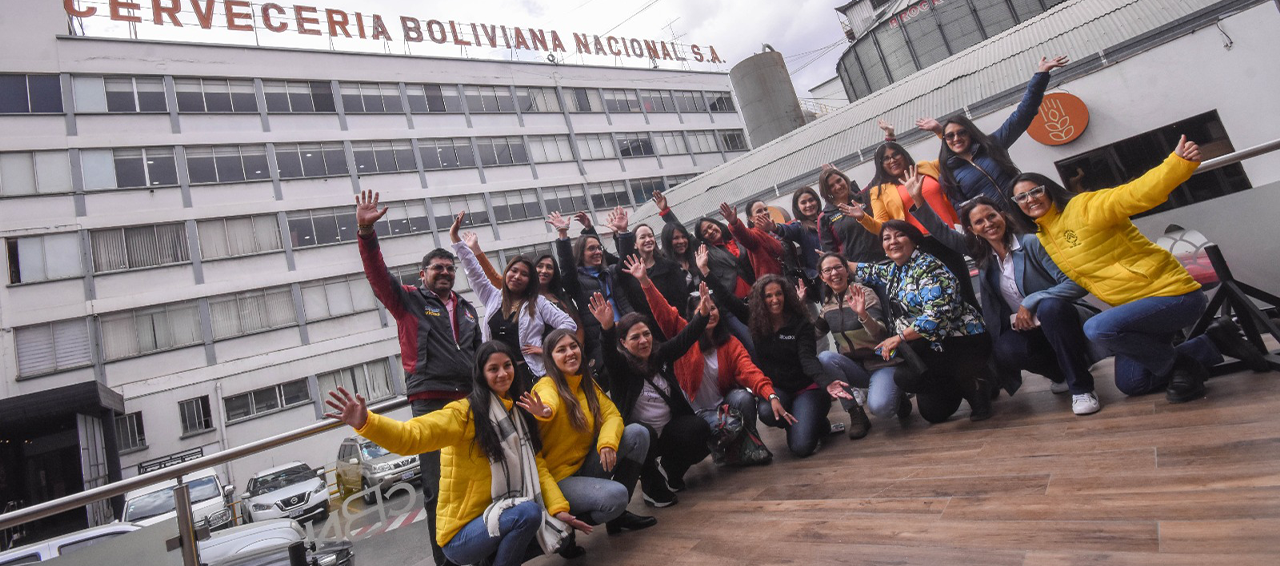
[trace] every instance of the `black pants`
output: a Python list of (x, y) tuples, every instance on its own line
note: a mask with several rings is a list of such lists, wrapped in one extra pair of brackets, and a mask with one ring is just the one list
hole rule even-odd
[(943, 351), (939, 352), (933, 349), (927, 340), (917, 339), (906, 343), (921, 360), (926, 368), (922, 374), (909, 369), (908, 364), (899, 365), (895, 377), (896, 384), (904, 391), (916, 394), (917, 406), (921, 416), (931, 423), (944, 422), (956, 412), (962, 400), (969, 400), (971, 408), (989, 405), (988, 388), (994, 386), (988, 373), (988, 362), (992, 349), (990, 334), (984, 333), (975, 335), (947, 337), (942, 342)]
[(649, 430), (651, 439), (656, 439), (651, 445), (648, 456), (645, 461), (645, 473), (641, 477), (654, 477), (650, 475), (657, 470), (657, 458), (662, 457), (662, 468), (670, 479), (681, 480), (691, 466), (705, 459), (710, 453), (708, 442), (711, 436), (710, 425), (703, 419), (695, 415), (673, 415), (670, 421), (663, 429), (661, 436), (656, 435), (654, 429), (640, 422)]
[(1079, 313), (1073, 303), (1061, 299), (1047, 298), (1037, 304), (1035, 313), (1042, 326), (1028, 331), (1017, 331), (1007, 328), (994, 342), (995, 359), (1002, 371), (1019, 371), (1024, 369), (1044, 376), (1056, 382), (1066, 381), (1072, 394), (1084, 394), (1094, 391), (1094, 379), (1090, 372), (1091, 363), (1089, 342), (1084, 333)]
[[(436, 539), (436, 522), (441, 466), (440, 451), (419, 454), (422, 487), (428, 532), (432, 553), (435, 563), (439, 566), (453, 563), (448, 561)], [(443, 399), (412, 400), (411, 407), (412, 415), (416, 417), (442, 409), (451, 400)]]

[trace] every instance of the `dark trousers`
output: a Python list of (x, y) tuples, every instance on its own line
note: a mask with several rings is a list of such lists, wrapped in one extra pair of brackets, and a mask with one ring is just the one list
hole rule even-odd
[[(1090, 370), (1090, 344), (1084, 333), (1078, 311), (1073, 303), (1061, 299), (1047, 298), (1038, 303), (1035, 313), (1041, 324), (1039, 328), (1027, 331), (1016, 331), (1010, 328), (1000, 334), (993, 343), (995, 358), (1002, 370), (1020, 371), (1025, 370), (1045, 376), (1056, 382), (1060, 382), (1065, 378), (1072, 394), (1084, 394), (1094, 391), (1094, 380)], [(990, 321), (994, 324), (1000, 321)]]
[[(422, 488), (429, 539), (435, 564), (439, 565), (454, 564), (446, 558), (436, 539), (436, 520), (441, 466), (440, 451), (419, 454)], [(430, 413), (441, 409), (451, 401), (446, 399), (412, 400), (411, 407), (412, 415), (415, 417)]]
[(654, 434), (654, 430), (646, 425), (650, 433), (650, 438), (655, 438), (645, 462), (645, 473), (641, 477), (652, 477), (652, 473), (657, 471), (657, 459), (662, 458), (662, 468), (670, 479), (681, 480), (691, 466), (705, 459), (710, 453), (708, 442), (711, 436), (711, 429), (707, 422), (699, 416), (691, 415), (674, 415), (664, 428), (660, 436)]
[(988, 362), (992, 349), (990, 334), (984, 333), (975, 335), (946, 337), (942, 342), (943, 352), (935, 351), (927, 340), (917, 339), (906, 343), (923, 363), (926, 369), (922, 374), (911, 370), (908, 363), (896, 367), (895, 382), (901, 390), (916, 394), (917, 406), (921, 416), (931, 423), (944, 422), (956, 412), (962, 400), (969, 400), (971, 407), (989, 406), (988, 385), (993, 386), (992, 377), (988, 375)]
[(786, 432), (788, 447), (792, 454), (801, 458), (810, 456), (817, 450), (820, 440), (830, 432), (830, 423), (827, 416), (831, 406), (831, 398), (824, 388), (817, 387), (794, 393), (789, 393), (780, 389), (774, 389), (784, 409), (792, 414), (797, 422), (791, 425), (777, 420), (773, 414), (772, 405), (767, 399), (759, 400), (757, 404), (759, 421), (768, 426), (784, 428)]
[(1207, 368), (1223, 362), (1222, 355), (1206, 333), (1174, 346), (1174, 338), (1178, 331), (1195, 323), (1207, 306), (1208, 298), (1199, 290), (1183, 295), (1170, 297), (1147, 297), (1109, 309), (1091, 318), (1084, 326), (1084, 331), (1090, 339), (1115, 353), (1115, 377), (1117, 388), (1127, 395), (1139, 395), (1165, 390), (1171, 378), (1175, 360), (1179, 355), (1191, 358)]

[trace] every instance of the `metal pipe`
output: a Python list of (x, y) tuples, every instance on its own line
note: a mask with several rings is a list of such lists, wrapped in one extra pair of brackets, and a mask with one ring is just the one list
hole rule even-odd
[(1210, 171), (1240, 162), (1246, 159), (1265, 154), (1280, 149), (1280, 138), (1241, 150), (1203, 162), (1197, 170), (1197, 173)]
[[(0, 530), (79, 508), (96, 501), (124, 494), (134, 490), (254, 454), (268, 450), (345, 426), (341, 421), (327, 419), (317, 423), (186, 462), (49, 501), (0, 515)], [(409, 406), (410, 402), (405, 396), (370, 407), (371, 412), (384, 413)]]
[(187, 484), (180, 484), (174, 488), (173, 493), (174, 497), (180, 548), (184, 566), (196, 566), (200, 564), (195, 531), (194, 519), (192, 515), (192, 511), (189, 487)]

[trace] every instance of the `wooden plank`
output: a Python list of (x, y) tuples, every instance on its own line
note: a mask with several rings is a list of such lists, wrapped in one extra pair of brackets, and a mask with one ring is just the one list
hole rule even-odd
[(1274, 554), (1174, 554), (1165, 552), (1155, 553), (1126, 553), (1122, 552), (1104, 553), (1074, 553), (1028, 552), (1023, 566), (1210, 566), (1275, 566), (1278, 561)]
[(1273, 564), (1280, 562), (1280, 519), (1244, 519), (1238, 520), (1182, 521), (1160, 521), (1160, 552), (1182, 553), (1227, 554), (1243, 553), (1248, 554), (1271, 554), (1276, 560)]
[(1098, 521), (1127, 520), (1165, 520), (1219, 518), (1280, 518), (1280, 486), (1251, 489), (1231, 489), (1210, 491), (1107, 494), (1082, 495), (1076, 492), (1068, 495), (1021, 496), (953, 497), (941, 516), (947, 521), (1044, 521), (1067, 520)]

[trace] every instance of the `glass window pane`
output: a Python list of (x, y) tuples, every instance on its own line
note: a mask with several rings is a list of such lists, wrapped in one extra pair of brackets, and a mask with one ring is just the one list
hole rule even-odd
[(313, 224), (315, 228), (315, 244), (320, 245), (332, 243), (337, 243), (341, 241), (336, 218), (332, 212), (316, 212), (313, 216)]
[(444, 101), (445, 112), (463, 112), (462, 100), (458, 93), (457, 87), (452, 85), (440, 85), (440, 90)]
[(175, 89), (179, 112), (203, 112), (205, 111), (202, 87), (200, 79), (175, 79)]
[(373, 150), (370, 142), (352, 142), (354, 159), (357, 173), (362, 174), (374, 173), (378, 171), (377, 165)]
[(147, 186), (146, 173), (142, 150), (132, 149), (128, 150), (114, 150), (114, 168), (116, 175), (116, 186), (122, 188), (142, 187)]
[(231, 95), (233, 111), (240, 113), (244, 112), (251, 113), (256, 113), (258, 108), (254, 84), (251, 80), (231, 80), (230, 85)]
[(27, 113), (30, 109), (26, 75), (0, 75), (0, 113)]
[(263, 81), (263, 88), (268, 112), (275, 112), (284, 113), (290, 111), (290, 102), (285, 83), (280, 81)]
[(384, 142), (374, 142), (374, 156), (376, 160), (377, 166), (376, 170), (380, 172), (394, 172), (397, 170), (395, 160), (395, 155), (390, 143)]
[(432, 170), (442, 168), (439, 155), (434, 143), (419, 140), (419, 154), (425, 170)]
[(227, 240), (225, 222), (219, 218), (215, 220), (201, 221), (197, 223), (197, 230), (200, 247), (200, 254), (203, 259), (214, 259), (231, 256)]
[(28, 82), (31, 107), (31, 111), (35, 113), (63, 113), (60, 79), (58, 75), (28, 75)]
[(75, 103), (76, 113), (90, 113), (107, 112), (105, 89), (102, 76), (75, 76), (72, 83)]
[(469, 141), (465, 140), (455, 140), (454, 145), (455, 152), (457, 156), (457, 167), (476, 167), (475, 154)]
[(363, 101), (360, 94), (360, 88), (358, 84), (352, 83), (340, 83), (340, 92), (345, 112), (350, 113), (360, 113), (364, 112), (364, 108)]
[(203, 79), (204, 95), (207, 112), (228, 113), (232, 111), (232, 107), (229, 86), (226, 80), (218, 79)]
[(314, 108), (315, 112), (325, 112), (329, 113), (336, 112), (336, 107), (332, 90), (331, 83), (318, 81), (309, 83), (309, 87), (311, 91)]
[(296, 146), (276, 146), (276, 159), (280, 177), (285, 179), (303, 177), (303, 170), (299, 152)]
[(422, 85), (406, 85), (406, 93), (410, 111), (414, 113), (427, 113), (429, 109), (427, 98)]
[(288, 84), (288, 96), (292, 112), (312, 112), (316, 111), (313, 101), (310, 83), (288, 83)]
[(146, 166), (151, 186), (169, 186), (178, 185), (176, 164), (173, 150), (168, 148), (147, 148), (145, 152), (146, 156)]
[(225, 183), (245, 181), (245, 176), (242, 161), (237, 147), (219, 147), (214, 148), (216, 165), (219, 181)]
[(270, 179), (270, 171), (264, 146), (240, 146), (246, 179), (253, 180), (263, 180)]
[(104, 81), (109, 112), (136, 112), (137, 108), (134, 97), (134, 90), (132, 78), (122, 77), (107, 77)]
[(304, 176), (309, 177), (322, 177), (327, 175), (326, 171), (324, 158), (321, 152), (321, 146), (318, 144), (299, 144), (299, 151), (301, 159)]
[(34, 152), (34, 159), (38, 193), (44, 194), (64, 192), (69, 192), (72, 188), (71, 174), (68, 153), (63, 151)]
[(0, 153), (0, 190), (5, 195), (27, 195), (36, 193), (36, 172), (33, 154), (24, 152), (16, 152), (14, 153)]
[(217, 172), (214, 160), (214, 152), (212, 147), (206, 147), (194, 146), (186, 148), (186, 158), (189, 181), (192, 184), (210, 183), (217, 182)]
[[(375, 84), (361, 84), (360, 89), (362, 97), (365, 111), (372, 113), (379, 113), (387, 111), (385, 106), (379, 86)], [(344, 93), (344, 105), (347, 96)]]
[(305, 211), (288, 213), (287, 222), (290, 232), (292, 246), (296, 248), (316, 245), (315, 231), (309, 213)]
[(140, 77), (135, 80), (137, 91), (139, 110), (143, 112), (167, 112), (168, 110), (163, 79), (156, 77)]

